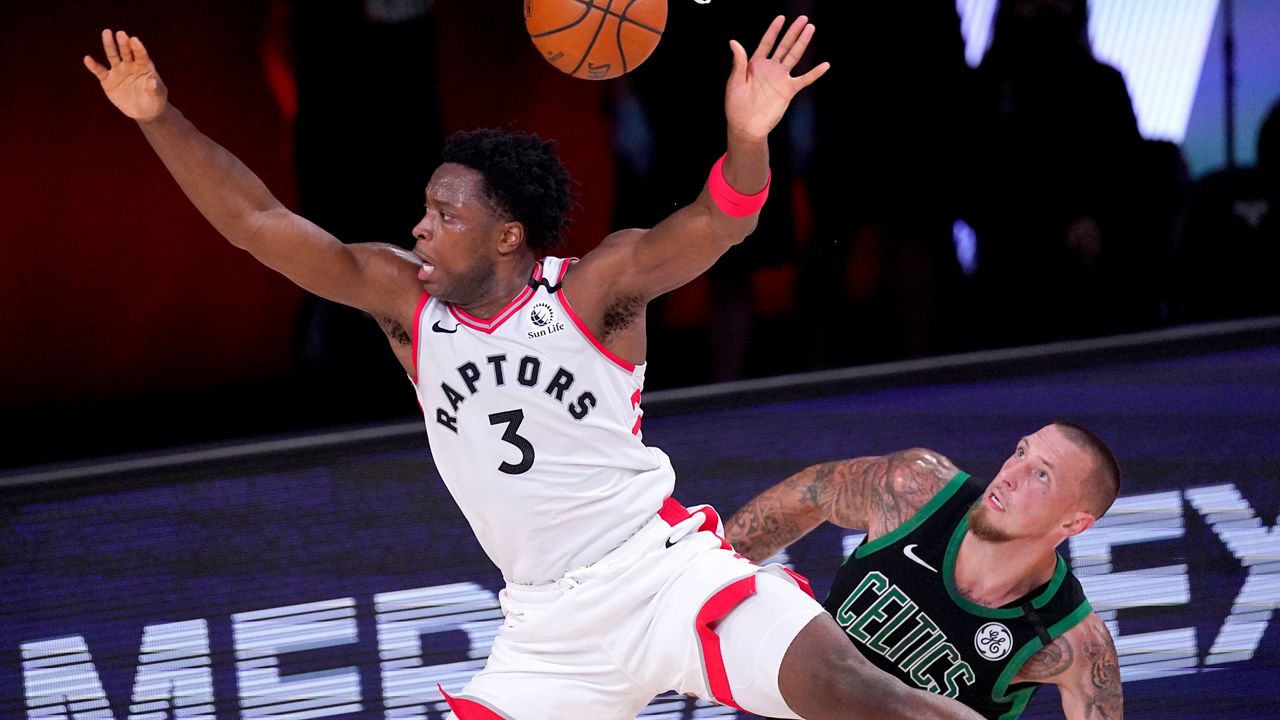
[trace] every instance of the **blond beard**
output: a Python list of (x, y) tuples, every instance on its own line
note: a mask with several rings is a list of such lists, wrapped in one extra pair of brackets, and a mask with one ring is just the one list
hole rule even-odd
[(1016, 537), (997, 527), (989, 521), (988, 516), (991, 511), (985, 504), (985, 496), (971, 505), (968, 514), (969, 525), (968, 530), (976, 537), (987, 542), (1000, 544), (1014, 541)]

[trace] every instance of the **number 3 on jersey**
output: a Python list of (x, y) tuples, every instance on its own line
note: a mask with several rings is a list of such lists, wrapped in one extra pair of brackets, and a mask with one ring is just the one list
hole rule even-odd
[(524, 418), (523, 410), (517, 409), (503, 412), (491, 414), (489, 418), (491, 425), (508, 424), (501, 439), (506, 442), (511, 444), (521, 451), (522, 455), (519, 464), (513, 464), (503, 461), (498, 468), (501, 472), (512, 475), (516, 475), (524, 473), (531, 469), (535, 456), (534, 448), (528, 439), (518, 434), (518, 430)]

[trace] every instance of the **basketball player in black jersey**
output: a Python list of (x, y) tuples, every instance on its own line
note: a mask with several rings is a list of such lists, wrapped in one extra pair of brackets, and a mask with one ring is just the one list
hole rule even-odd
[(824, 522), (868, 531), (867, 537), (840, 569), (824, 605), (856, 647), (872, 662), (909, 685), (956, 698), (991, 719), (1016, 719), (1040, 684), (1057, 684), (1067, 720), (1122, 717), (1123, 702), (1116, 650), (1108, 629), (1091, 608), (1079, 584), (1054, 550), (1062, 541), (1089, 528), (1108, 510), (1118, 493), (1120, 474), (1116, 460), (1105, 444), (1085, 428), (1059, 420), (1023, 438), (991, 483), (976, 482), (939, 453), (918, 448), (881, 456), (831, 462), (807, 468), (753, 499), (726, 524), (727, 537), (739, 552), (757, 562), (771, 556)]

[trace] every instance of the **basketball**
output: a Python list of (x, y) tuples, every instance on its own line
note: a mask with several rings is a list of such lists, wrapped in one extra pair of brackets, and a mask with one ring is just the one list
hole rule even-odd
[(575, 77), (596, 80), (615, 78), (636, 68), (653, 52), (662, 36), (667, 16), (667, 0), (523, 0), (526, 26), (535, 46), (547, 61), (560, 70)]

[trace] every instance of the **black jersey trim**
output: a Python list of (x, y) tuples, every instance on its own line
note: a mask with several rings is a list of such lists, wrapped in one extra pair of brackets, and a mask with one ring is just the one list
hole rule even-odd
[[(1012, 707), (998, 718), (998, 720), (1013, 720), (1019, 716), (1028, 704), (1039, 685), (1020, 689), (1010, 694), (1005, 695), (1013, 678), (1029, 658), (1046, 645), (1040, 638), (1033, 638), (1015, 653), (997, 679), (992, 689), (991, 700), (997, 703), (1013, 703)], [(1084, 600), (1073, 612), (1049, 628), (1048, 632), (1051, 642), (1078, 624), (1093, 611), (1088, 600)]]
[(874, 540), (860, 544), (853, 552), (853, 557), (860, 559), (894, 543), (908, 535), (923, 523), (944, 504), (956, 494), (970, 476), (962, 471), (956, 474), (934, 497), (904, 523), (888, 533)]
[(553, 285), (545, 276), (536, 280), (532, 278), (528, 281), (528, 286), (535, 290), (540, 287), (545, 287), (549, 294), (554, 294), (561, 289), (561, 283), (558, 282)]
[(1049, 645), (1053, 639), (1049, 634), (1047, 629), (1037, 610), (1029, 601), (1021, 606), (1025, 617), (1029, 622), (1044, 646)]

